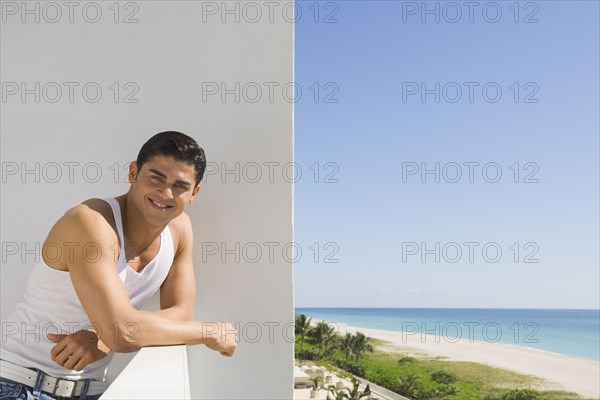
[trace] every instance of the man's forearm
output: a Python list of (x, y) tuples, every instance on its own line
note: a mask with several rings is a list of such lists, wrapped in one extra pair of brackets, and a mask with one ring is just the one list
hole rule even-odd
[(127, 352), (136, 351), (143, 347), (155, 346), (204, 344), (212, 337), (226, 334), (224, 327), (221, 323), (211, 323), (189, 320), (178, 320), (167, 317), (165, 313), (142, 311), (135, 311), (129, 320), (114, 323), (108, 336), (102, 335), (103, 341), (113, 350), (117, 352)]

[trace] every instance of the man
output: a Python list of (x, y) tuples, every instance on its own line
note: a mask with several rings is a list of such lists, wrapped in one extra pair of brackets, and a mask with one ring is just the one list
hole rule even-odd
[[(225, 356), (232, 356), (236, 347), (236, 330), (228, 323), (205, 323), (194, 321), (195, 281), (192, 260), (193, 233), (190, 219), (184, 211), (198, 194), (206, 163), (203, 151), (193, 139), (182, 133), (169, 131), (156, 134), (143, 145), (136, 160), (130, 164), (128, 177), (131, 185), (127, 193), (115, 198), (89, 199), (69, 209), (52, 227), (42, 247), (42, 262), (35, 266), (29, 279), (23, 300), (3, 325), (0, 379), (0, 398), (39, 399), (65, 398), (80, 399), (98, 399), (104, 390), (103, 380), (113, 352), (131, 352), (147, 346), (203, 344)], [(143, 304), (159, 289), (161, 310), (157, 312), (139, 311)]]

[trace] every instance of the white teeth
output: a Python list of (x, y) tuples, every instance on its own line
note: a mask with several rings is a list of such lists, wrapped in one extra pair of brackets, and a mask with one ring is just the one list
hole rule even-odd
[(154, 202), (152, 203), (159, 207), (166, 209), (168, 206), (157, 202), (153, 200), (150, 201)]

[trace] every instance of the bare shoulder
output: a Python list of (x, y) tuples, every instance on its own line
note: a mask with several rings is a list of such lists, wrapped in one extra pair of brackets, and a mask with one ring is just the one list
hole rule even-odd
[(101, 199), (92, 198), (84, 201), (68, 210), (63, 217), (67, 223), (86, 226), (89, 224), (99, 224), (98, 228), (106, 227), (114, 223), (114, 219), (110, 205)]
[(193, 232), (191, 220), (189, 216), (186, 212), (184, 212), (169, 222), (168, 226), (170, 230), (173, 237), (174, 246), (176, 250), (177, 255), (184, 247), (193, 242)]
[[(61, 247), (68, 246), (83, 246), (89, 243), (99, 244), (102, 247), (110, 248), (113, 244), (117, 242), (117, 236), (115, 231), (111, 225), (110, 221), (114, 221), (110, 207), (107, 203), (100, 199), (88, 199), (74, 206), (65, 212), (63, 216), (57, 220), (49, 232), (43, 246), (43, 250), (58, 245)], [(44, 256), (48, 253), (42, 250), (42, 255), (46, 263), (53, 268), (63, 270), (67, 270), (67, 259), (63, 256), (68, 252), (62, 251), (63, 255), (53, 259)]]
[(49, 233), (47, 241), (52, 238), (64, 240), (82, 235), (87, 236), (92, 232), (96, 239), (113, 239), (112, 234), (114, 231), (111, 226), (114, 220), (110, 206), (104, 201), (100, 199), (88, 199), (68, 209), (65, 213), (54, 225)]

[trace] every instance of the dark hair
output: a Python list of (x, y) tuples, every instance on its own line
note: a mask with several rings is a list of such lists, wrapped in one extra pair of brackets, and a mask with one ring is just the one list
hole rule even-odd
[(156, 134), (152, 137), (142, 146), (137, 157), (138, 174), (143, 165), (156, 155), (171, 156), (177, 160), (186, 162), (193, 165), (196, 173), (196, 186), (202, 180), (206, 166), (206, 161), (204, 151), (194, 139), (180, 132), (172, 131), (167, 131)]

